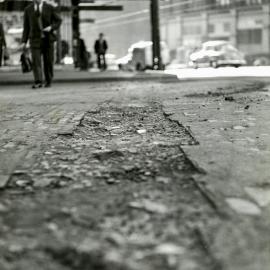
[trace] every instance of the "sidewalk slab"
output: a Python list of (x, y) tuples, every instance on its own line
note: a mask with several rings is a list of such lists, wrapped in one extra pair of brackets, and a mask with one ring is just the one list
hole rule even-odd
[[(192, 97), (189, 93), (185, 93), (176, 101), (164, 102), (164, 112), (171, 119), (188, 128), (200, 145), (183, 145), (182, 149), (194, 165), (199, 167), (206, 174), (194, 175), (194, 181), (201, 187), (202, 191), (211, 201), (220, 213), (224, 213), (231, 218), (224, 218), (224, 225), (211, 229), (213, 233), (201, 232), (207, 240), (215, 257), (225, 265), (224, 270), (242, 270), (267, 269), (270, 264), (269, 250), (270, 238), (264, 233), (270, 225), (270, 172), (269, 168), (270, 158), (270, 103), (269, 92), (262, 91), (251, 84), (242, 83), (246, 92), (233, 93), (230, 89), (218, 89), (210, 93), (198, 88)], [(226, 95), (233, 98), (226, 100)]]

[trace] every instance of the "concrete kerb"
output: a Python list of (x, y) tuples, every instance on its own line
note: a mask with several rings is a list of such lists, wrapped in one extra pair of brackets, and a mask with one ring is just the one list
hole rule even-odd
[[(138, 81), (157, 80), (163, 82), (179, 82), (176, 75), (165, 74), (159, 72), (143, 73), (119, 72), (115, 71), (103, 72), (89, 72), (71, 71), (57, 70), (54, 80), (54, 83), (75, 83), (96, 82), (94, 83), (103, 82), (131, 81)], [(0, 86), (6, 86), (19, 85), (32, 84), (33, 80), (32, 74), (26, 74), (16, 73), (14, 71), (10, 72), (0, 72)]]

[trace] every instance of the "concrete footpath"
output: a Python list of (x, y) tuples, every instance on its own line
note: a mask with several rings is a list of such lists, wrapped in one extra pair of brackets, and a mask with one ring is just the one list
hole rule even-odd
[(201, 174), (194, 175), (195, 183), (205, 197), (221, 216), (230, 217), (234, 216), (233, 226), (229, 225), (225, 217), (223, 225), (212, 232), (216, 237), (211, 237), (205, 232), (208, 228), (202, 228), (201, 232), (205, 240), (211, 247), (211, 253), (224, 265), (228, 265), (223, 269), (243, 269), (248, 270), (261, 269), (268, 269), (270, 262), (269, 250), (270, 246), (269, 236), (261, 237), (263, 232), (270, 226), (270, 172), (269, 168), (270, 158), (270, 85), (264, 85), (258, 84), (234, 85), (221, 86), (211, 91), (203, 85), (195, 91), (182, 93), (174, 100), (164, 102), (165, 114), (169, 116), (171, 120), (176, 121), (188, 129), (197, 141), (198, 145), (183, 145), (182, 149), (190, 160), (201, 170)]
[[(127, 72), (115, 70), (110, 70), (101, 72), (96, 70), (82, 71), (76, 70), (71, 67), (57, 66), (55, 68), (55, 74), (54, 83), (65, 83), (88, 82), (121, 81), (146, 80), (152, 80), (171, 81), (173, 80), (178, 81), (177, 77), (176, 75), (166, 74), (163, 72), (156, 71), (140, 72)], [(33, 77), (32, 72), (24, 74), (21, 71), (19, 67), (5, 67), (0, 70), (0, 85), (14, 85), (31, 84), (33, 81)]]

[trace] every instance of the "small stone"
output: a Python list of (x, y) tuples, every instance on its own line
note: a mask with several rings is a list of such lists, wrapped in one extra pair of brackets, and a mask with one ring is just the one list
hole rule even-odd
[(265, 207), (270, 204), (270, 187), (269, 189), (261, 188), (246, 187), (245, 190), (248, 195), (261, 207)]
[(141, 134), (145, 134), (147, 132), (146, 129), (141, 129), (136, 131), (138, 132), (136, 133)]
[(154, 213), (162, 214), (166, 214), (170, 212), (168, 208), (163, 204), (155, 202), (153, 202), (149, 200), (143, 200), (140, 202), (130, 202), (129, 205), (132, 208), (138, 209), (142, 209), (149, 212)]
[(15, 147), (15, 143), (13, 142), (9, 142), (5, 145), (4, 146), (3, 148), (7, 149), (14, 148)]
[(157, 176), (159, 177), (156, 177), (156, 181), (160, 183), (167, 184), (169, 184), (171, 180), (170, 178), (161, 176)]
[(121, 234), (114, 232), (112, 233), (111, 233), (108, 235), (106, 237), (107, 240), (115, 245), (120, 246), (124, 245), (126, 241), (124, 237)]
[(95, 118), (93, 118), (90, 120), (91, 124), (100, 124), (103, 122)]
[(54, 232), (59, 230), (58, 225), (54, 223), (49, 223), (48, 222), (47, 227), (49, 230)]
[(1, 203), (0, 204), (0, 213), (4, 213), (8, 211), (7, 207)]
[(92, 182), (88, 180), (83, 180), (82, 183), (84, 186), (85, 187), (92, 187)]
[(250, 201), (238, 198), (227, 198), (226, 201), (231, 208), (238, 213), (243, 214), (257, 216), (261, 214), (261, 211), (259, 207), (258, 209), (258, 206), (251, 202)]
[(121, 126), (114, 126), (112, 127), (106, 127), (107, 130), (110, 131), (112, 130), (121, 129)]
[(186, 112), (182, 113), (186, 116), (196, 116), (198, 114), (193, 113), (189, 113)]
[(45, 177), (41, 178), (39, 178), (34, 180), (34, 187), (39, 188), (44, 188), (49, 186), (55, 181), (51, 178)]
[(8, 175), (4, 175), (0, 174), (0, 189), (3, 188), (5, 188), (8, 183), (10, 176)]
[(247, 105), (243, 108), (246, 110), (250, 108), (250, 107), (251, 106)]
[(17, 180), (16, 182), (16, 186), (21, 187), (25, 187), (31, 184), (32, 182), (29, 180)]
[(74, 132), (74, 129), (72, 128), (68, 128), (64, 129), (58, 130), (57, 135), (69, 136), (73, 136)]
[(115, 184), (116, 182), (117, 181), (113, 178), (110, 178), (105, 181), (109, 184)]
[(42, 165), (44, 169), (48, 170), (50, 167), (48, 161), (42, 161), (41, 164)]
[(183, 247), (176, 245), (172, 243), (164, 243), (157, 246), (154, 251), (156, 254), (165, 255), (181, 255), (185, 253), (185, 249)]
[(24, 247), (19, 244), (13, 244), (8, 247), (10, 248), (8, 248), (11, 253), (21, 253), (24, 249)]
[(234, 101), (235, 100), (233, 96), (226, 96), (225, 99), (225, 101)]
[(242, 126), (234, 126), (233, 129), (236, 130), (243, 130), (247, 128), (243, 126)]

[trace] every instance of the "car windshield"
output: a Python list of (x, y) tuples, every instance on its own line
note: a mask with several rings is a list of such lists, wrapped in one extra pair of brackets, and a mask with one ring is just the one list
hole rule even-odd
[(214, 46), (212, 45), (208, 45), (210, 46), (205, 46), (205, 50), (220, 51), (221, 50), (223, 45), (218, 45)]

